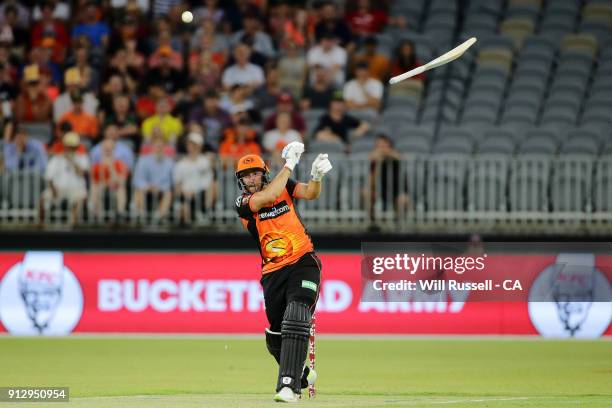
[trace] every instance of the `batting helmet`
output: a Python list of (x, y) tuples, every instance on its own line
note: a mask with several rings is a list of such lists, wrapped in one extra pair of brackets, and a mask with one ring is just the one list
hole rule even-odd
[(262, 177), (264, 185), (269, 182), (269, 170), (266, 164), (260, 156), (253, 154), (242, 156), (239, 160), (236, 167), (236, 176), (239, 186), (243, 191), (247, 191), (246, 187), (243, 182), (241, 178), (243, 177), (245, 172), (253, 170), (259, 170), (263, 172), (263, 177)]

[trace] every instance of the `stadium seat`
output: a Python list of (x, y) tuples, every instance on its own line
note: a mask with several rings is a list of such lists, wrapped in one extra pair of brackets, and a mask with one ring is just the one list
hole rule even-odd
[(509, 194), (509, 202), (511, 211), (516, 212), (549, 212), (549, 199), (548, 190), (550, 175), (551, 163), (551, 159), (550, 155), (540, 155), (532, 153), (521, 155), (511, 162), (510, 167)]
[(519, 153), (526, 154), (534, 154), (551, 155), (556, 153), (557, 149), (557, 143), (553, 136), (548, 136), (545, 134), (541, 134), (539, 135), (533, 131), (526, 133), (526, 136), (522, 142), (519, 147)]
[(551, 188), (551, 202), (553, 211), (558, 212), (573, 212), (584, 211), (588, 212), (592, 211), (592, 205), (591, 201), (592, 193), (591, 189), (592, 181), (593, 166), (594, 162), (592, 157), (588, 155), (572, 155), (565, 155), (554, 161)]
[(612, 144), (608, 144), (609, 149), (606, 156), (597, 161), (595, 171), (593, 186), (593, 206), (595, 212), (612, 212)]
[(427, 164), (426, 203), (427, 209), (433, 212), (440, 211), (444, 212), (453, 211), (464, 211), (464, 192), (468, 160), (469, 156), (461, 154), (441, 154), (433, 157)]
[(507, 187), (509, 165), (510, 161), (508, 155), (486, 154), (481, 154), (476, 159), (471, 161), (468, 168), (467, 191), (467, 211), (487, 212), (492, 211), (507, 211), (507, 199), (506, 195)]
[(478, 152), (481, 154), (492, 154), (509, 155), (513, 153), (515, 148), (513, 138), (505, 133), (510, 131), (499, 131), (498, 134), (493, 133), (492, 135), (487, 134), (483, 140), (479, 143), (478, 148)]
[(581, 154), (596, 155), (598, 152), (598, 145), (597, 141), (587, 137), (573, 137), (562, 144), (560, 151), (560, 153), (565, 154)]
[(431, 138), (425, 137), (418, 135), (412, 135), (408, 134), (401, 137), (396, 140), (395, 144), (395, 148), (399, 151), (404, 153), (413, 154), (427, 154), (431, 152)]

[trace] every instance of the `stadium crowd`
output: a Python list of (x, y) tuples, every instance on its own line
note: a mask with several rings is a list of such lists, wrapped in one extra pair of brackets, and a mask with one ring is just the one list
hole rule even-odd
[[(366, 134), (371, 127), (368, 119), (379, 117), (387, 78), (417, 66), (413, 44), (405, 40), (391, 56), (378, 52), (376, 35), (387, 25), (406, 28), (406, 20), (389, 16), (386, 2), (236, 0), (232, 1), (129, 0), (23, 1), (5, 0), (0, 3), (0, 127), (3, 137), (2, 167), (6, 173), (27, 169), (39, 172), (46, 182), (43, 201), (67, 200), (75, 218), (87, 201), (95, 212), (102, 211), (109, 191), (114, 198), (119, 218), (128, 210), (143, 215), (154, 202), (153, 215), (160, 220), (167, 216), (173, 202), (181, 202), (183, 220), (192, 220), (195, 203), (203, 210), (212, 206), (216, 189), (214, 169), (218, 163), (229, 169), (242, 154), (254, 153), (271, 157), (291, 141), (340, 143), (348, 153), (352, 141)], [(308, 112), (318, 115), (313, 123), (304, 118)]]

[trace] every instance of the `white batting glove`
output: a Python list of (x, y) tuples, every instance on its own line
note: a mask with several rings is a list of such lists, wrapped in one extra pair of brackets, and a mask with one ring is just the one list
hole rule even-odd
[(319, 154), (313, 162), (311, 172), (312, 180), (317, 181), (321, 181), (324, 175), (329, 172), (332, 168), (331, 162), (329, 160), (327, 154)]
[(300, 142), (291, 142), (284, 147), (282, 151), (281, 156), (285, 161), (285, 167), (286, 167), (293, 171), (295, 167), (299, 162), (301, 155), (304, 151), (304, 144)]

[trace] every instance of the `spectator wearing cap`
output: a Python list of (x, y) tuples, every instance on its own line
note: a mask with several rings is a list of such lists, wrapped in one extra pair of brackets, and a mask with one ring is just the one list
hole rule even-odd
[(232, 119), (229, 113), (220, 107), (220, 101), (218, 93), (213, 90), (206, 92), (202, 105), (193, 109), (190, 115), (190, 122), (201, 126), (204, 130), (207, 137), (207, 142), (216, 150), (219, 146), (221, 138), (225, 129), (232, 126)]
[(174, 160), (164, 154), (165, 144), (163, 137), (157, 135), (152, 138), (151, 142), (153, 149), (153, 154), (141, 155), (136, 164), (133, 179), (134, 194), (133, 199), (133, 207), (139, 217), (144, 216), (147, 207), (152, 207), (154, 212), (154, 217), (159, 220), (164, 219), (167, 215), (171, 204), (172, 196), (172, 174), (174, 166)]
[(329, 111), (320, 118), (319, 123), (315, 131), (315, 136), (316, 140), (348, 144), (351, 131), (355, 137), (361, 137), (371, 128), (367, 122), (358, 120), (357, 118), (347, 114), (343, 96), (341, 92), (336, 92), (330, 104)]
[(228, 90), (233, 86), (239, 84), (247, 86), (250, 92), (263, 84), (265, 80), (264, 74), (262, 68), (257, 65), (250, 63), (249, 60), (251, 51), (249, 46), (243, 43), (239, 43), (234, 49), (234, 53), (235, 63), (223, 71), (222, 82), (225, 89)]
[(98, 138), (98, 125), (97, 118), (93, 115), (86, 112), (83, 105), (83, 95), (80, 90), (76, 89), (70, 93), (72, 108), (61, 116), (58, 122), (59, 124), (66, 122), (71, 125), (71, 129), (82, 137), (86, 138), (92, 141)]
[(41, 85), (41, 77), (38, 65), (34, 64), (25, 67), (23, 74), (24, 82), (20, 93), (15, 102), (15, 118), (17, 122), (24, 123), (47, 123), (51, 120), (52, 106), (52, 102), (45, 90)]
[(103, 140), (93, 147), (90, 152), (90, 157), (93, 164), (98, 163), (101, 161), (103, 154), (103, 143), (109, 139), (113, 141), (113, 149), (112, 153), (113, 158), (120, 161), (125, 164), (130, 171), (133, 169), (135, 161), (134, 153), (131, 148), (120, 139), (119, 129), (116, 125), (112, 124), (105, 127)]
[(349, 50), (355, 46), (352, 43), (353, 37), (350, 28), (343, 19), (338, 16), (338, 12), (337, 5), (331, 1), (323, 1), (319, 11), (320, 19), (315, 28), (315, 36), (317, 41), (321, 41), (325, 35), (330, 35), (339, 39), (341, 45)]
[(266, 152), (271, 153), (280, 153), (285, 146), (292, 142), (303, 142), (302, 135), (296, 130), (291, 128), (291, 117), (289, 112), (279, 112), (276, 117), (276, 127), (264, 133), (262, 144)]
[(53, 116), (55, 121), (58, 122), (62, 116), (73, 108), (73, 104), (71, 96), (72, 92), (80, 92), (83, 100), (83, 110), (87, 113), (95, 116), (98, 108), (99, 102), (95, 95), (90, 92), (83, 92), (83, 83), (81, 75), (79, 71), (75, 66), (66, 70), (64, 77), (65, 91), (57, 97), (53, 103)]
[(214, 196), (214, 178), (213, 163), (210, 156), (201, 152), (205, 141), (201, 133), (192, 132), (187, 135), (187, 155), (178, 162), (174, 168), (173, 175), (175, 197), (179, 199), (181, 207), (181, 220), (185, 222), (192, 221), (195, 212), (203, 212), (212, 207)]
[(313, 109), (326, 109), (328, 108), (336, 89), (332, 84), (328, 69), (320, 65), (314, 65), (314, 82), (311, 84), (306, 82), (302, 95), (301, 105), (302, 110)]
[(142, 123), (141, 132), (144, 140), (150, 140), (153, 132), (154, 127), (160, 129), (164, 141), (174, 145), (183, 132), (183, 124), (179, 119), (171, 115), (170, 111), (171, 111), (169, 102), (167, 98), (160, 98), (156, 104), (156, 114), (148, 118)]
[(353, 57), (353, 65), (355, 66), (362, 62), (367, 62), (369, 73), (371, 77), (376, 78), (382, 82), (386, 82), (389, 77), (390, 65), (390, 59), (377, 51), (378, 41), (375, 37), (371, 36), (365, 38), (363, 44), (363, 51)]
[(355, 69), (355, 78), (345, 83), (343, 92), (346, 103), (348, 109), (356, 111), (370, 111), (377, 114), (380, 108), (384, 89), (382, 83), (378, 80), (369, 76), (368, 66), (367, 62), (359, 62)]
[(162, 59), (167, 59), (169, 64), (172, 68), (180, 71), (183, 66), (183, 60), (182, 55), (178, 52), (172, 49), (171, 45), (162, 45), (157, 48), (157, 50), (150, 55), (148, 61), (148, 65), (150, 69), (159, 67), (162, 63)]
[(44, 145), (39, 141), (34, 139), (30, 139), (25, 128), (17, 127), (11, 140), (6, 140), (3, 147), (4, 161), (4, 170), (8, 172), (25, 171), (33, 171), (44, 174), (47, 163), (47, 156)]
[(235, 127), (227, 129), (225, 132), (224, 139), (219, 148), (219, 155), (223, 163), (227, 166), (233, 166), (236, 161), (241, 157), (248, 154), (261, 154), (261, 149), (258, 143), (256, 142), (257, 134), (250, 126), (249, 118), (243, 117), (237, 121)]
[(71, 36), (73, 40), (75, 40), (82, 36), (86, 37), (94, 48), (107, 48), (109, 38), (110, 30), (107, 24), (98, 20), (98, 12), (96, 4), (94, 1), (88, 1), (86, 5), (80, 22), (74, 27)]
[(36, 47), (40, 46), (53, 48), (52, 60), (57, 63), (63, 62), (67, 50), (70, 44), (70, 39), (65, 24), (57, 20), (54, 16), (54, 4), (46, 0), (40, 7), (42, 11), (40, 20), (34, 25), (31, 31), (31, 46)]
[(291, 118), (291, 128), (296, 130), (302, 134), (306, 131), (306, 123), (303, 116), (301, 114), (296, 108), (293, 98), (288, 92), (282, 92), (277, 99), (277, 110), (265, 119), (264, 130), (270, 130), (276, 128), (276, 118), (279, 113), (284, 112), (288, 113)]
[(148, 72), (146, 79), (147, 84), (159, 84), (165, 92), (169, 94), (179, 96), (182, 89), (185, 83), (183, 74), (179, 70), (172, 66), (172, 51), (169, 47), (165, 46), (158, 50), (159, 60), (159, 64)]
[(47, 188), (43, 194), (43, 200), (48, 204), (67, 201), (70, 208), (70, 225), (75, 223), (81, 211), (87, 195), (86, 182), (86, 175), (89, 168), (89, 160), (87, 155), (77, 154), (77, 149), (80, 143), (79, 136), (76, 132), (68, 132), (63, 136), (62, 141), (64, 148), (63, 153), (52, 156), (46, 169), (45, 175), (45, 179), (47, 183)]
[(98, 144), (99, 154), (98, 160), (93, 163), (91, 169), (91, 195), (94, 215), (101, 216), (105, 194), (110, 194), (111, 199), (115, 200), (117, 212), (116, 214), (120, 220), (124, 218), (127, 200), (127, 192), (126, 185), (129, 173), (128, 164), (117, 157), (116, 152), (117, 143), (116, 138), (110, 137), (105, 137), (103, 141)]
[(252, 38), (252, 50), (261, 54), (267, 58), (273, 58), (276, 56), (276, 52), (270, 36), (261, 29), (261, 23), (259, 15), (254, 13), (249, 13), (243, 17), (243, 29), (236, 32), (231, 39), (231, 45), (235, 46), (241, 42), (247, 36)]
[[(347, 62), (347, 51), (343, 48), (337, 45), (335, 37), (330, 33), (325, 33), (322, 37), (319, 44), (311, 48), (307, 54), (307, 63), (309, 68), (312, 68), (317, 65), (321, 65), (329, 70), (332, 79), (335, 86), (340, 87), (345, 83), (345, 70)], [(314, 82), (314, 77), (311, 73), (310, 82)]]

